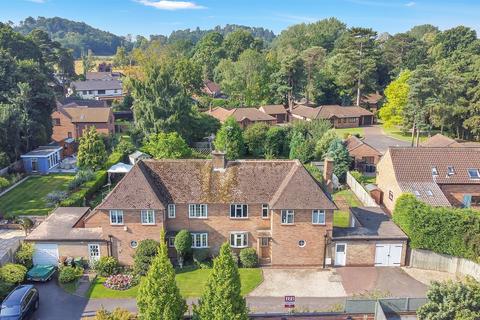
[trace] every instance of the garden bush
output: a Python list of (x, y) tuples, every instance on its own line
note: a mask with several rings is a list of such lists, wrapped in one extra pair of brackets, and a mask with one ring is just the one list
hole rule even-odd
[(154, 257), (158, 254), (159, 242), (152, 239), (147, 239), (139, 242), (138, 246), (136, 249), (134, 257), (134, 274), (142, 276), (146, 274), (149, 268)]
[(24, 281), (27, 272), (27, 268), (25, 266), (18, 264), (9, 263), (0, 268), (0, 279), (4, 281), (5, 282), (13, 284), (18, 284)]
[(469, 209), (462, 209), (446, 207), (433, 207), (420, 201), (413, 194), (403, 194), (396, 202), (393, 217), (394, 222), (401, 227), (404, 232), (409, 236), (411, 248), (427, 249), (438, 253), (456, 256), (480, 262), (480, 215), (477, 211)]
[(78, 267), (64, 266), (60, 268), (60, 270), (58, 278), (61, 283), (67, 283), (75, 281), (81, 277), (83, 273), (83, 269)]
[(248, 268), (253, 268), (257, 266), (258, 264), (258, 257), (255, 249), (253, 248), (245, 248), (240, 251), (240, 261), (243, 267)]
[(69, 182), (68, 189), (70, 190), (74, 190), (78, 188), (86, 182), (91, 180), (95, 178), (95, 173), (90, 169), (80, 170), (75, 176), (74, 179)]
[(89, 199), (95, 195), (95, 193), (99, 191), (107, 182), (108, 175), (106, 170), (100, 170), (95, 172), (92, 180), (86, 182), (81, 186), (79, 190), (73, 193), (60, 203), (61, 206), (68, 207), (81, 206), (85, 206), (86, 199)]
[(209, 249), (194, 249), (193, 252), (193, 259), (196, 266), (202, 269), (208, 269), (212, 267), (212, 261), (209, 259), (211, 258)]
[(0, 177), (0, 190), (5, 189), (10, 185), (10, 182), (5, 178), (4, 177)]
[(113, 257), (104, 256), (99, 259), (99, 260), (95, 262), (94, 267), (95, 271), (101, 276), (105, 276), (104, 277), (112, 275), (118, 272), (118, 261)]
[(116, 275), (112, 275), (107, 278), (103, 285), (107, 288), (114, 290), (126, 290), (130, 288), (135, 285), (134, 276), (129, 274), (118, 274)]
[(109, 156), (106, 162), (104, 167), (105, 169), (109, 169), (112, 166), (123, 160), (124, 156), (124, 154), (120, 152), (116, 151), (113, 151)]
[(64, 200), (68, 197), (68, 193), (64, 191), (60, 191), (56, 190), (58, 191), (53, 191), (47, 194), (45, 198), (46, 201), (48, 205), (52, 207), (55, 206)]
[(2, 301), (10, 292), (13, 288), (14, 286), (13, 284), (2, 281), (0, 281), (0, 301)]
[(134, 320), (138, 318), (135, 315), (129, 311), (125, 309), (119, 308), (118, 307), (111, 312), (106, 310), (102, 308), (102, 309), (98, 310), (93, 320)]
[(186, 257), (192, 250), (192, 237), (188, 230), (181, 230), (175, 237), (174, 241), (174, 245), (177, 252), (178, 260), (180, 267), (183, 267), (183, 263)]
[(17, 251), (15, 255), (15, 260), (17, 263), (22, 265), (29, 269), (33, 266), (33, 261), (34, 245), (30, 243), (24, 242), (23, 242), (19, 249)]

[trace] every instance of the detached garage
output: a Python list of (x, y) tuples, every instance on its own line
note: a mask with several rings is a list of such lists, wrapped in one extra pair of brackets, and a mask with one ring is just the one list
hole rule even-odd
[(330, 257), (334, 266), (372, 266), (387, 267), (404, 266), (408, 238), (402, 230), (378, 207), (360, 207), (356, 208), (350, 208), (350, 226), (346, 228), (334, 227), (332, 237), (332, 244), (330, 248)]

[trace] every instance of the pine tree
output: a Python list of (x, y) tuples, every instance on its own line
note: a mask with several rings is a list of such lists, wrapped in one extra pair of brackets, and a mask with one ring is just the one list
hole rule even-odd
[(137, 299), (137, 305), (141, 319), (148, 319), (169, 320), (182, 319), (187, 310), (187, 306), (185, 300), (181, 296), (175, 281), (175, 271), (168, 257), (167, 249), (164, 232), (162, 232), (160, 238), (160, 245), (158, 255), (154, 258), (146, 276), (141, 282)]
[(333, 171), (336, 176), (340, 178), (344, 176), (349, 169), (351, 161), (351, 158), (347, 149), (344, 144), (341, 140), (337, 138), (337, 139), (332, 141), (328, 151), (327, 156), (331, 157), (334, 161), (334, 169)]
[(239, 320), (244, 320), (248, 319), (248, 312), (245, 299), (241, 295), (241, 289), (240, 276), (229, 245), (228, 243), (224, 243), (221, 248), (219, 256), (214, 260), (214, 264), (212, 272), (209, 277), (204, 293), (199, 301), (199, 305), (194, 307), (194, 315), (196, 319), (205, 320), (228, 320), (232, 319)]
[(78, 152), (78, 164), (80, 168), (87, 168), (95, 170), (100, 169), (105, 162), (107, 158), (106, 150), (105, 145), (99, 134), (97, 133), (96, 128), (92, 126), (83, 132), (83, 136), (80, 138), (80, 142)]

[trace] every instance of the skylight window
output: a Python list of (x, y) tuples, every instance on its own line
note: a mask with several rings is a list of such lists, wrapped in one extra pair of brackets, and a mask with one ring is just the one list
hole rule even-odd
[(426, 194), (429, 196), (433, 196), (433, 192), (430, 190), (426, 190)]
[(480, 179), (480, 174), (478, 169), (468, 169), (468, 174), (471, 180), (472, 179)]
[(432, 175), (434, 176), (438, 176), (438, 171), (436, 167), (432, 167)]
[(455, 171), (453, 166), (448, 166), (447, 169), (447, 174), (450, 176), (455, 174)]
[(413, 194), (414, 192), (415, 196), (419, 197), (417, 196), (420, 196), (420, 192), (417, 190), (413, 190)]

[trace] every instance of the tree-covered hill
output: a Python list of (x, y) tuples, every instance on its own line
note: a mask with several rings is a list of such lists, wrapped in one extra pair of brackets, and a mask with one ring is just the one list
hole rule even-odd
[(118, 46), (125, 45), (127, 41), (124, 38), (108, 32), (97, 29), (83, 22), (78, 22), (58, 17), (49, 18), (39, 17), (36, 19), (31, 16), (22, 21), (15, 27), (15, 31), (19, 32), (26, 35), (36, 28), (47, 32), (54, 41), (58, 41), (63, 47), (72, 49), (75, 58), (80, 57), (82, 51), (92, 50), (95, 55), (114, 55)]

